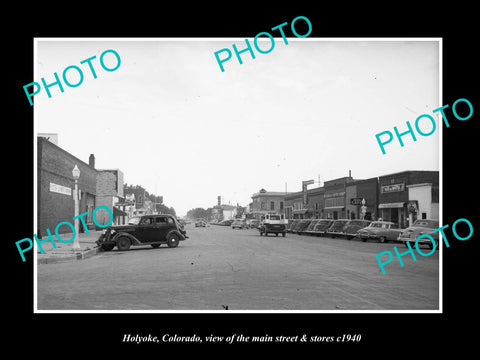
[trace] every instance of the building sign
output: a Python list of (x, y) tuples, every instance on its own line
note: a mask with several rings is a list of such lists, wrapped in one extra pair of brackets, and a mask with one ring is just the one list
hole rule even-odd
[(67, 187), (52, 183), (50, 183), (50, 192), (54, 192), (57, 193), (71, 196), (72, 194), (72, 189), (68, 187)]
[(405, 185), (404, 183), (401, 183), (397, 184), (385, 185), (381, 186), (381, 193), (387, 193), (396, 192), (400, 192), (405, 190)]
[(344, 197), (345, 195), (345, 191), (341, 192), (331, 193), (326, 193), (324, 194), (324, 198), (339, 197)]
[(361, 205), (362, 203), (363, 198), (351, 198), (350, 200), (350, 204), (353, 205)]
[(306, 206), (308, 202), (307, 193), (307, 186), (313, 184), (314, 184), (314, 180), (310, 180), (306, 181), (302, 181), (302, 185), (303, 199), (303, 205)]

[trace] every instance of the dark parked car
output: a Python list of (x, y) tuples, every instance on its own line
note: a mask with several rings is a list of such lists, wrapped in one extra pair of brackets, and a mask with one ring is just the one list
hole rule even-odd
[(349, 219), (336, 219), (338, 220), (334, 220), (333, 224), (328, 228), (327, 233), (330, 237), (334, 238), (338, 236), (342, 236), (346, 234), (344, 232), (343, 230), (344, 226), (348, 223)]
[(303, 219), (298, 222), (292, 230), (293, 233), (296, 233), (300, 235), (304, 233), (304, 232), (310, 223), (312, 221), (308, 219)]
[(368, 226), (372, 222), (369, 220), (354, 219), (347, 222), (348, 223), (344, 226), (343, 231), (345, 234), (346, 239), (350, 240), (357, 236), (357, 231)]
[(286, 230), (286, 231), (291, 233), (296, 225), (300, 220), (296, 219), (292, 219), (294, 220), (288, 220), (288, 224)]
[(159, 247), (162, 244), (166, 244), (172, 248), (177, 247), (179, 243), (187, 238), (184, 226), (179, 223), (174, 216), (165, 214), (160, 215), (146, 215), (133, 217), (129, 220), (127, 225), (108, 226), (96, 242), (102, 249), (107, 251), (112, 250), (115, 246), (120, 250), (128, 250), (130, 246), (143, 245), (150, 245), (155, 248)]
[(305, 230), (304, 233), (310, 235), (314, 234), (313, 233), (313, 230), (315, 227), (320, 221), (319, 219), (313, 219)]
[(334, 222), (334, 220), (328, 219), (320, 219), (313, 228), (312, 233), (312, 235), (319, 236), (324, 236), (329, 228)]

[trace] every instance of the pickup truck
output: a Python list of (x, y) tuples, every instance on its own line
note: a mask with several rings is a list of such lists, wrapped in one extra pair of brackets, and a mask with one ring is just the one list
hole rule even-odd
[(268, 236), (269, 233), (274, 233), (277, 237), (280, 233), (284, 238), (286, 235), (286, 221), (281, 214), (273, 213), (268, 213), (263, 216), (259, 227), (260, 235)]

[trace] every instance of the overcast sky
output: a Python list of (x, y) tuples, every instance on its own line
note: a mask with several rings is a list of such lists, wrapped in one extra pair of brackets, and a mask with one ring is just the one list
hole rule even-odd
[[(97, 169), (121, 169), (126, 183), (141, 185), (151, 193), (164, 196), (164, 203), (175, 208), (178, 215), (184, 215), (190, 208), (215, 206), (217, 195), (221, 195), (224, 203), (248, 205), (252, 194), (263, 188), (269, 191), (289, 191), (301, 191), (301, 180), (325, 181), (348, 175), (349, 169), (357, 180), (405, 170), (439, 170), (439, 126), (433, 135), (427, 137), (417, 136), (416, 143), (408, 136), (404, 137), (405, 147), (400, 147), (397, 140), (386, 146), (386, 156), (381, 153), (375, 134), (398, 127), (400, 131), (407, 129), (405, 122), (410, 121), (413, 127), (416, 118), (442, 105), (439, 101), (439, 41), (344, 41), (306, 38), (300, 39), (289, 38), (287, 46), (280, 37), (269, 54), (256, 53), (253, 60), (247, 52), (242, 54), (243, 64), (239, 64), (235, 57), (224, 63), (225, 73), (220, 70), (213, 53), (223, 48), (245, 48), (244, 39), (162, 40), (109, 39), (103, 40), (38, 39), (35, 81), (54, 82), (54, 71), (61, 77), (64, 67), (77, 65), (83, 70), (84, 82), (74, 89), (64, 85), (64, 94), (55, 86), (51, 88), (52, 98), (48, 98), (44, 89), (34, 99), (36, 132), (58, 133), (60, 147), (86, 162), (92, 152), (95, 156)], [(106, 72), (100, 66), (99, 57), (106, 49), (114, 49), (121, 56), (121, 65), (116, 71)], [(92, 62), (98, 77), (94, 80), (87, 64), (79, 65), (81, 61), (94, 55), (98, 56)], [(116, 62), (112, 54), (107, 54), (104, 61), (112, 68)], [(70, 71), (69, 80), (75, 82), (75, 71)], [(430, 128), (426, 122), (422, 127), (426, 133)], [(268, 50), (269, 42), (259, 46)]]

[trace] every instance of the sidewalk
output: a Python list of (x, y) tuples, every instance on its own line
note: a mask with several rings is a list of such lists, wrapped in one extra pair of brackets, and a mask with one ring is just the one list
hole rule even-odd
[[(89, 234), (85, 233), (79, 233), (79, 241), (81, 250), (77, 251), (73, 251), (73, 240), (67, 243), (61, 242), (53, 233), (52, 236), (55, 241), (56, 249), (46, 235), (38, 241), (46, 240), (40, 244), (43, 250), (43, 255), (40, 251), (39, 244), (35, 244), (37, 253), (37, 264), (45, 264), (76, 260), (80, 260), (94, 256), (102, 250), (97, 246), (96, 241), (102, 233), (102, 230), (94, 231), (96, 230), (89, 230)], [(72, 233), (63, 233), (65, 234), (60, 234), (61, 238), (67, 241), (72, 238)]]

